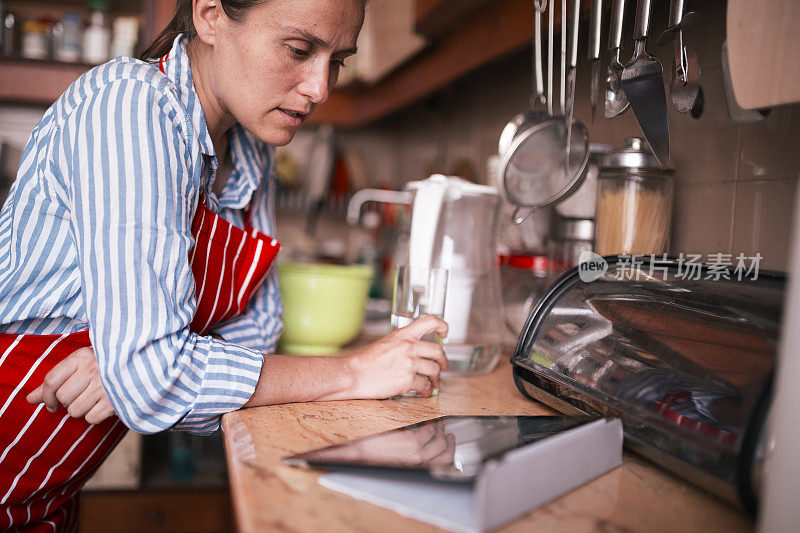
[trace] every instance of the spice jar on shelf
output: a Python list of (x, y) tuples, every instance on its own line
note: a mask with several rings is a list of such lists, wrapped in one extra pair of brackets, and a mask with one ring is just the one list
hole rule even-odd
[(624, 254), (660, 255), (668, 250), (672, 218), (673, 188), (673, 170), (661, 168), (645, 140), (638, 138), (627, 138), (625, 150), (608, 153), (601, 158), (596, 223), (596, 233), (595, 252), (601, 255)]
[(49, 30), (48, 23), (43, 20), (27, 20), (22, 26), (22, 30), (20, 52), (21, 57), (28, 59), (40, 59), (38, 60), (48, 59), (50, 54), (50, 43), (48, 31)]
[(110, 57), (116, 57), (120, 56), (131, 57), (135, 57), (135, 50), (138, 39), (139, 29), (139, 21), (137, 17), (129, 16), (119, 16), (114, 19), (113, 26), (113, 37), (111, 43), (111, 48)]
[(57, 30), (54, 30), (54, 36), (58, 37), (54, 39), (53, 48), (53, 56), (57, 61), (70, 62), (77, 62), (81, 60), (82, 23), (79, 14), (74, 11), (65, 11), (62, 15), (60, 24), (56, 26)]
[(87, 7), (89, 11), (89, 24), (84, 28), (82, 43), (82, 61), (89, 64), (99, 64), (108, 60), (110, 52), (111, 30), (109, 19), (109, 0), (88, 0)]

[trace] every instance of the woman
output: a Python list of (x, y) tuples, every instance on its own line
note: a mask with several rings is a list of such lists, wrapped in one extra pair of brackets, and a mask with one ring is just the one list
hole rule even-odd
[(364, 15), (364, 0), (182, 0), (171, 24), (146, 54), (147, 62), (120, 57), (83, 75), (47, 112), (30, 137), (17, 178), (0, 219), (0, 528), (43, 531), (75, 529), (78, 489), (129, 428), (145, 434), (170, 429), (213, 433), (222, 414), (241, 407), (296, 401), (391, 397), (414, 389), (429, 397), (446, 363), (441, 347), (419, 339), (432, 330), (446, 336), (446, 323), (428, 316), (345, 358), (308, 358), (271, 355), (281, 330), (281, 303), (272, 262), (279, 246), (274, 237), (271, 169), (274, 145), (285, 145), (316, 106), (326, 100), (345, 58), (353, 53)]

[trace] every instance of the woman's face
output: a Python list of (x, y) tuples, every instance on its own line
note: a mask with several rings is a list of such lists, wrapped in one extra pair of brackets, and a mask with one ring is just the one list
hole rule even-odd
[(212, 92), (222, 108), (246, 129), (265, 142), (276, 145), (286, 145), (316, 106), (326, 100), (335, 83), (344, 60), (355, 52), (357, 37), (361, 27), (364, 13), (363, 0), (267, 0), (248, 11), (242, 21), (235, 22), (223, 15), (218, 21), (209, 77)]

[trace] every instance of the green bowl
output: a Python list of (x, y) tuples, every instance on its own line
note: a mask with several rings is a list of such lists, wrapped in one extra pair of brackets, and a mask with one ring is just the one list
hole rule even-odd
[(286, 263), (279, 266), (279, 283), (284, 302), (284, 331), (280, 339), (279, 347), (282, 351), (295, 354), (320, 355), (333, 353), (359, 335), (364, 317), (367, 296), (373, 269), (362, 265), (346, 266), (319, 264)]

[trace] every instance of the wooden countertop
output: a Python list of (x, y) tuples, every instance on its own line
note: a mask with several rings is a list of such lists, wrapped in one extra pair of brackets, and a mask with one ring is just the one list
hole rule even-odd
[[(239, 531), (249, 533), (268, 531), (379, 531), (383, 532), (440, 531), (434, 527), (327, 489), (317, 483), (320, 472), (284, 466), (279, 460), (286, 456), (448, 414), (521, 415), (552, 414), (550, 408), (522, 397), (513, 383), (510, 365), (505, 357), (492, 374), (473, 377), (445, 377), (438, 398), (410, 398), (376, 401), (363, 400), (287, 404), (246, 409), (226, 414), (222, 420), (234, 511)], [(595, 531), (616, 532), (639, 531), (724, 532), (753, 530), (753, 524), (746, 515), (635, 455), (625, 452), (623, 466), (501, 528), (501, 532), (544, 531)]]

